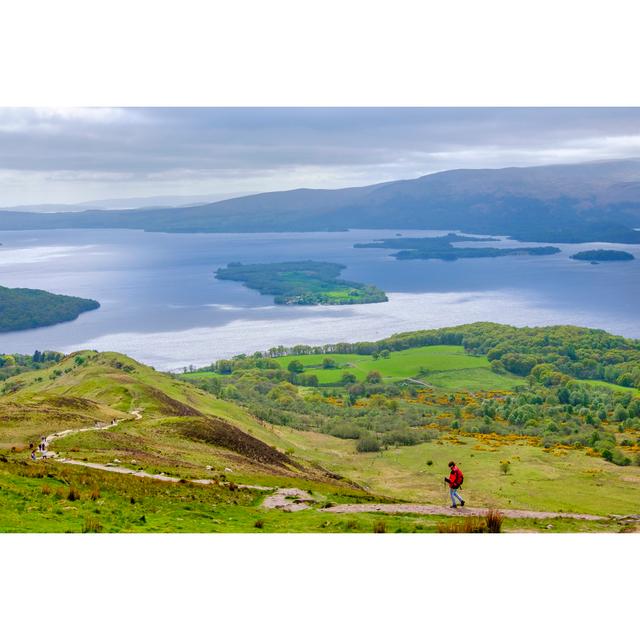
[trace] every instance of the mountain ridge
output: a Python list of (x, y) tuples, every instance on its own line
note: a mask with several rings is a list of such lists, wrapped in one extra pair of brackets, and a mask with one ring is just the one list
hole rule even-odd
[(491, 233), (511, 236), (518, 240), (581, 242), (596, 241), (640, 243), (640, 232), (633, 230), (640, 225), (640, 159), (630, 158), (621, 160), (492, 169), (454, 169), (414, 178), (339, 189), (300, 189), (259, 193), (196, 206), (46, 214), (42, 213), (0, 212), (0, 230), (59, 228), (124, 228), (166, 232), (241, 232), (337, 231), (352, 228), (451, 229), (472, 233)]

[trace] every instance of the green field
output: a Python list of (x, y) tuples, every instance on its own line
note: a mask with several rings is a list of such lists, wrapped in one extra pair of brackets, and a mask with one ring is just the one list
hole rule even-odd
[[(375, 359), (371, 356), (350, 354), (290, 356), (280, 357), (275, 360), (285, 369), (292, 360), (297, 360), (303, 363), (306, 373), (312, 373), (317, 376), (320, 384), (331, 385), (339, 384), (342, 376), (347, 372), (355, 375), (358, 381), (363, 381), (371, 370), (381, 372), (384, 382), (397, 382), (411, 377), (435, 386), (447, 389), (467, 389), (471, 390), (494, 389), (510, 389), (524, 382), (522, 378), (509, 375), (497, 375), (491, 371), (489, 362), (486, 357), (467, 355), (462, 346), (436, 345), (391, 352), (388, 357)], [(335, 369), (322, 369), (322, 361), (328, 357), (335, 361), (339, 368)]]
[[(319, 385), (332, 386), (340, 386), (342, 376), (346, 373), (354, 374), (358, 381), (363, 381), (371, 370), (380, 372), (385, 383), (397, 382), (411, 378), (441, 389), (454, 391), (459, 390), (477, 391), (486, 390), (510, 390), (527, 382), (523, 378), (509, 374), (497, 374), (492, 371), (487, 357), (467, 355), (462, 346), (437, 345), (390, 352), (389, 357), (376, 359), (367, 355), (345, 354), (288, 356), (273, 358), (285, 370), (291, 361), (296, 360), (304, 365), (304, 373), (317, 375)], [(197, 371), (180, 375), (187, 380), (194, 380), (221, 377), (216, 371)], [(337, 368), (326, 369), (321, 366), (325, 357), (335, 361)]]

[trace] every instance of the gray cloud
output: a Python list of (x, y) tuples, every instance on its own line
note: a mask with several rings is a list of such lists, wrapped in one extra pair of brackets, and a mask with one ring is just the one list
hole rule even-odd
[(437, 170), (465, 167), (488, 167), (582, 161), (607, 158), (640, 156), (640, 108), (612, 108), (461, 108), (237, 108), (153, 108), (137, 109), (0, 109), (0, 206), (52, 201), (74, 202), (98, 198), (272, 190), (303, 186), (328, 188), (417, 176)]

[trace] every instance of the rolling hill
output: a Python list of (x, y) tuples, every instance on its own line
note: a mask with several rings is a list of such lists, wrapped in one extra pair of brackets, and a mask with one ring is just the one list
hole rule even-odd
[[(179, 474), (183, 477), (212, 478), (224, 471), (237, 481), (286, 482), (286, 478), (324, 482), (336, 482), (331, 474), (293, 458), (250, 433), (263, 430), (258, 421), (240, 408), (215, 398), (191, 385), (158, 372), (123, 355), (114, 353), (80, 352), (67, 357), (48, 369), (32, 371), (11, 378), (5, 383), (0, 400), (0, 448), (20, 450), (39, 440), (41, 436), (70, 429), (75, 430), (101, 423), (123, 421), (111, 429), (73, 434), (56, 442), (56, 450), (63, 454), (73, 450), (82, 452), (81, 459), (105, 464), (118, 457), (135, 469)], [(130, 413), (135, 410), (142, 417), (133, 421)]]

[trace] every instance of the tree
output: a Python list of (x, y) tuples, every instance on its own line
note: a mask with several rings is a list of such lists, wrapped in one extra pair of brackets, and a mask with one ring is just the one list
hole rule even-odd
[(621, 405), (619, 404), (615, 407), (613, 419), (617, 422), (621, 422), (627, 419), (629, 415), (626, 409)]
[(323, 359), (322, 364), (322, 368), (325, 369), (333, 369), (337, 368), (337, 364), (335, 360), (327, 357)]
[(347, 372), (342, 375), (341, 382), (342, 385), (347, 385), (354, 384), (357, 380), (356, 376), (352, 373)]
[(366, 434), (362, 436), (358, 441), (356, 448), (358, 452), (376, 452), (380, 450), (380, 442), (375, 436)]
[(386, 349), (385, 349), (380, 352), (380, 357), (387, 359), (390, 357), (390, 351)]
[(288, 368), (289, 372), (296, 374), (301, 373), (304, 371), (304, 365), (298, 360), (293, 360), (288, 364)]
[(367, 383), (374, 384), (380, 384), (382, 381), (382, 376), (380, 372), (375, 370), (373, 370), (368, 372), (366, 379)]

